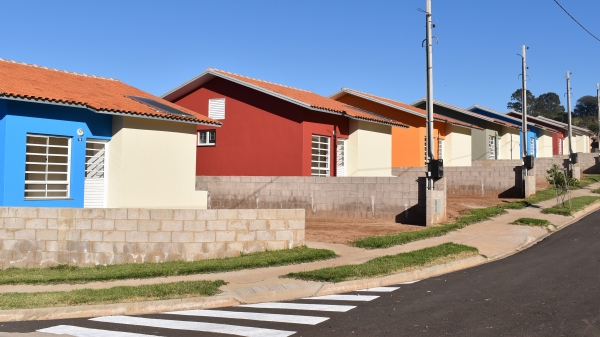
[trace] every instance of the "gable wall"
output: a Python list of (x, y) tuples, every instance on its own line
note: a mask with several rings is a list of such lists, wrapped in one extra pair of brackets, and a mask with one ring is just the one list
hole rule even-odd
[(196, 175), (253, 176), (265, 175), (282, 176), (295, 176), (310, 175), (310, 138), (313, 133), (330, 137), (331, 145), (331, 161), (332, 175), (335, 171), (333, 133), (334, 127), (338, 138), (348, 138), (348, 118), (342, 116), (309, 110), (300, 106), (223, 79), (215, 78), (175, 103), (208, 116), (208, 100), (212, 98), (225, 98), (225, 117), (222, 128), (199, 126), (199, 130), (216, 129), (216, 146), (197, 146)]

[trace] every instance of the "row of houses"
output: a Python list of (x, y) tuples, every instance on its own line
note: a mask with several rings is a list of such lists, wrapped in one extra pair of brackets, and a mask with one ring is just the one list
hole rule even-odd
[[(229, 176), (392, 176), (392, 167), (417, 167), (425, 165), (425, 100), (409, 104), (346, 88), (328, 97), (308, 91), (272, 83), (210, 68), (161, 97), (155, 96), (114, 79), (75, 73), (0, 59), (0, 206), (146, 208), (207, 208), (207, 192), (195, 190), (195, 177), (200, 175)], [(478, 106), (464, 109), (435, 101), (434, 128), (437, 155), (448, 166), (470, 166), (473, 160), (515, 159), (520, 157), (520, 122), (517, 111), (503, 114)], [(529, 118), (527, 151), (540, 158), (565, 153), (566, 125), (541, 118)], [(577, 152), (589, 152), (589, 131), (575, 127)]]
[[(222, 128), (199, 126), (196, 175), (203, 176), (390, 176), (393, 167), (417, 167), (425, 165), (426, 150), (425, 99), (408, 104), (345, 87), (328, 97), (308, 91), (210, 68), (164, 95), (164, 99), (222, 122)], [(477, 105), (464, 109), (442, 102), (434, 101), (434, 143), (437, 159), (443, 159), (446, 166), (470, 166), (473, 160), (489, 160), (516, 159), (521, 157), (521, 124), (519, 113), (514, 111), (505, 114)], [(528, 123), (526, 151), (535, 157), (550, 157), (567, 153), (567, 124), (540, 118), (530, 118)], [(574, 152), (590, 153), (592, 132), (574, 127)]]

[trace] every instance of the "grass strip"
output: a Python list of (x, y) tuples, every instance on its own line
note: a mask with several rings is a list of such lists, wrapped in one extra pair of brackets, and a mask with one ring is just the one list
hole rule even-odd
[(588, 186), (591, 184), (598, 182), (600, 182), (600, 174), (587, 174), (582, 177), (579, 184), (579, 188), (583, 188)]
[(576, 197), (571, 199), (571, 203), (572, 207), (570, 209), (568, 201), (566, 202), (564, 208), (561, 203), (561, 205), (557, 205), (543, 210), (542, 213), (549, 214), (556, 214), (560, 215), (569, 216), (578, 211), (583, 209), (587, 206), (592, 204), (600, 200), (600, 197), (594, 196), (582, 196), (580, 197)]
[(219, 287), (226, 284), (223, 280), (209, 281), (204, 280), (202, 281), (188, 281), (136, 286), (121, 286), (104, 289), (85, 289), (68, 291), (50, 292), (22, 293), (0, 293), (0, 309), (5, 310), (54, 307), (99, 304), (120, 303), (184, 298), (202, 296), (213, 296), (220, 292)]
[(548, 232), (551, 232), (553, 227), (549, 227), (553, 224), (547, 220), (543, 219), (529, 218), (520, 218), (510, 223), (514, 225), (533, 226), (541, 227), (545, 228)]
[(600, 194), (600, 188), (596, 189), (591, 192), (598, 194)]
[(333, 251), (324, 249), (314, 249), (303, 246), (290, 249), (246, 254), (237, 257), (192, 261), (176, 261), (157, 263), (124, 264), (90, 267), (80, 267), (63, 265), (47, 268), (9, 268), (0, 272), (0, 285), (29, 284), (54, 284), (63, 283), (70, 284), (85, 283), (95, 281), (106, 281), (160, 277), (223, 272), (286, 265), (317, 261), (333, 258), (337, 256)]
[(452, 243), (445, 243), (440, 245), (409, 252), (379, 257), (357, 265), (348, 265), (326, 268), (310, 271), (291, 273), (283, 277), (292, 278), (310, 281), (329, 282), (339, 282), (358, 279), (369, 278), (393, 274), (404, 270), (431, 265), (436, 262), (441, 263), (460, 257), (473, 256), (478, 254), (478, 248)]
[(452, 223), (439, 226), (426, 228), (422, 230), (379, 236), (375, 236), (363, 238), (351, 242), (351, 244), (359, 248), (374, 249), (386, 248), (411, 242), (429, 238), (442, 236), (449, 232), (463, 228), (471, 224), (487, 220), (499, 215), (506, 213), (504, 209), (498, 206), (469, 210), (466, 214)]

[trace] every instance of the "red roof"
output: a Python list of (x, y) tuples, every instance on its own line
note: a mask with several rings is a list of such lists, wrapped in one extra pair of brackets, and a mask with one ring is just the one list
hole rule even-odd
[[(221, 125), (221, 123), (188, 109), (183, 108), (170, 102), (128, 85), (119, 80), (58, 70), (39, 66), (0, 59), (0, 96), (24, 99), (40, 100), (61, 103), (82, 105), (94, 110), (149, 117), (202, 124)], [(184, 116), (171, 114), (134, 100), (127, 96), (134, 96), (151, 99), (167, 106), (184, 112), (191, 116)]]
[[(426, 110), (421, 109), (401, 102), (367, 93), (348, 88), (343, 88), (342, 91), (348, 94), (353, 94), (370, 100), (379, 103), (387, 103), (388, 105), (392, 105), (403, 110), (409, 110), (414, 113), (421, 115), (425, 118), (426, 116)], [(434, 113), (433, 116), (435, 120), (447, 123), (474, 129), (483, 130), (481, 127), (460, 121), (450, 118)]]
[(375, 122), (378, 123), (408, 128), (408, 125), (342, 103), (310, 91), (273, 83), (236, 74), (212, 68), (208, 68), (205, 72), (188, 82), (168, 93), (164, 95), (166, 99), (173, 100), (190, 92), (214, 76), (226, 79), (264, 92), (270, 95), (287, 100), (299, 105), (317, 110), (336, 113), (350, 118)]

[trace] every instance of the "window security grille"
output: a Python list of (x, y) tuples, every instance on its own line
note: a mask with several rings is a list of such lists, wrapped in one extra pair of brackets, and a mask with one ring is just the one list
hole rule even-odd
[(488, 147), (489, 159), (496, 159), (496, 137), (494, 136), (489, 136)]
[(25, 184), (24, 195), (25, 199), (50, 199), (69, 198), (70, 170), (70, 138), (27, 134), (26, 151), (25, 176)]
[(92, 141), (88, 140), (86, 143), (86, 157), (85, 178), (104, 178), (105, 172), (105, 151), (106, 143), (99, 141)]
[(312, 135), (312, 145), (311, 168), (311, 176), (321, 176), (326, 177), (330, 176), (329, 161), (329, 137), (325, 136), (316, 135)]
[(444, 141), (443, 139), (439, 139), (438, 142), (438, 159), (444, 159)]
[(530, 138), (530, 153), (527, 154), (532, 155), (536, 154), (535, 153), (535, 140), (534, 138)]
[(558, 144), (559, 150), (558, 148), (559, 153), (557, 154), (562, 155), (563, 155), (563, 139), (560, 139), (559, 137), (558, 142), (559, 146)]
[(201, 130), (203, 131), (198, 131), (198, 145), (201, 146), (216, 145), (216, 130)]
[(427, 136), (424, 136), (424, 163), (427, 164)]
[(337, 142), (337, 154), (336, 158), (337, 166), (337, 176), (341, 177), (346, 176), (346, 140), (344, 139), (338, 139)]
[(220, 120), (226, 119), (225, 118), (225, 98), (218, 98), (214, 99), (209, 99), (209, 117), (213, 119)]

